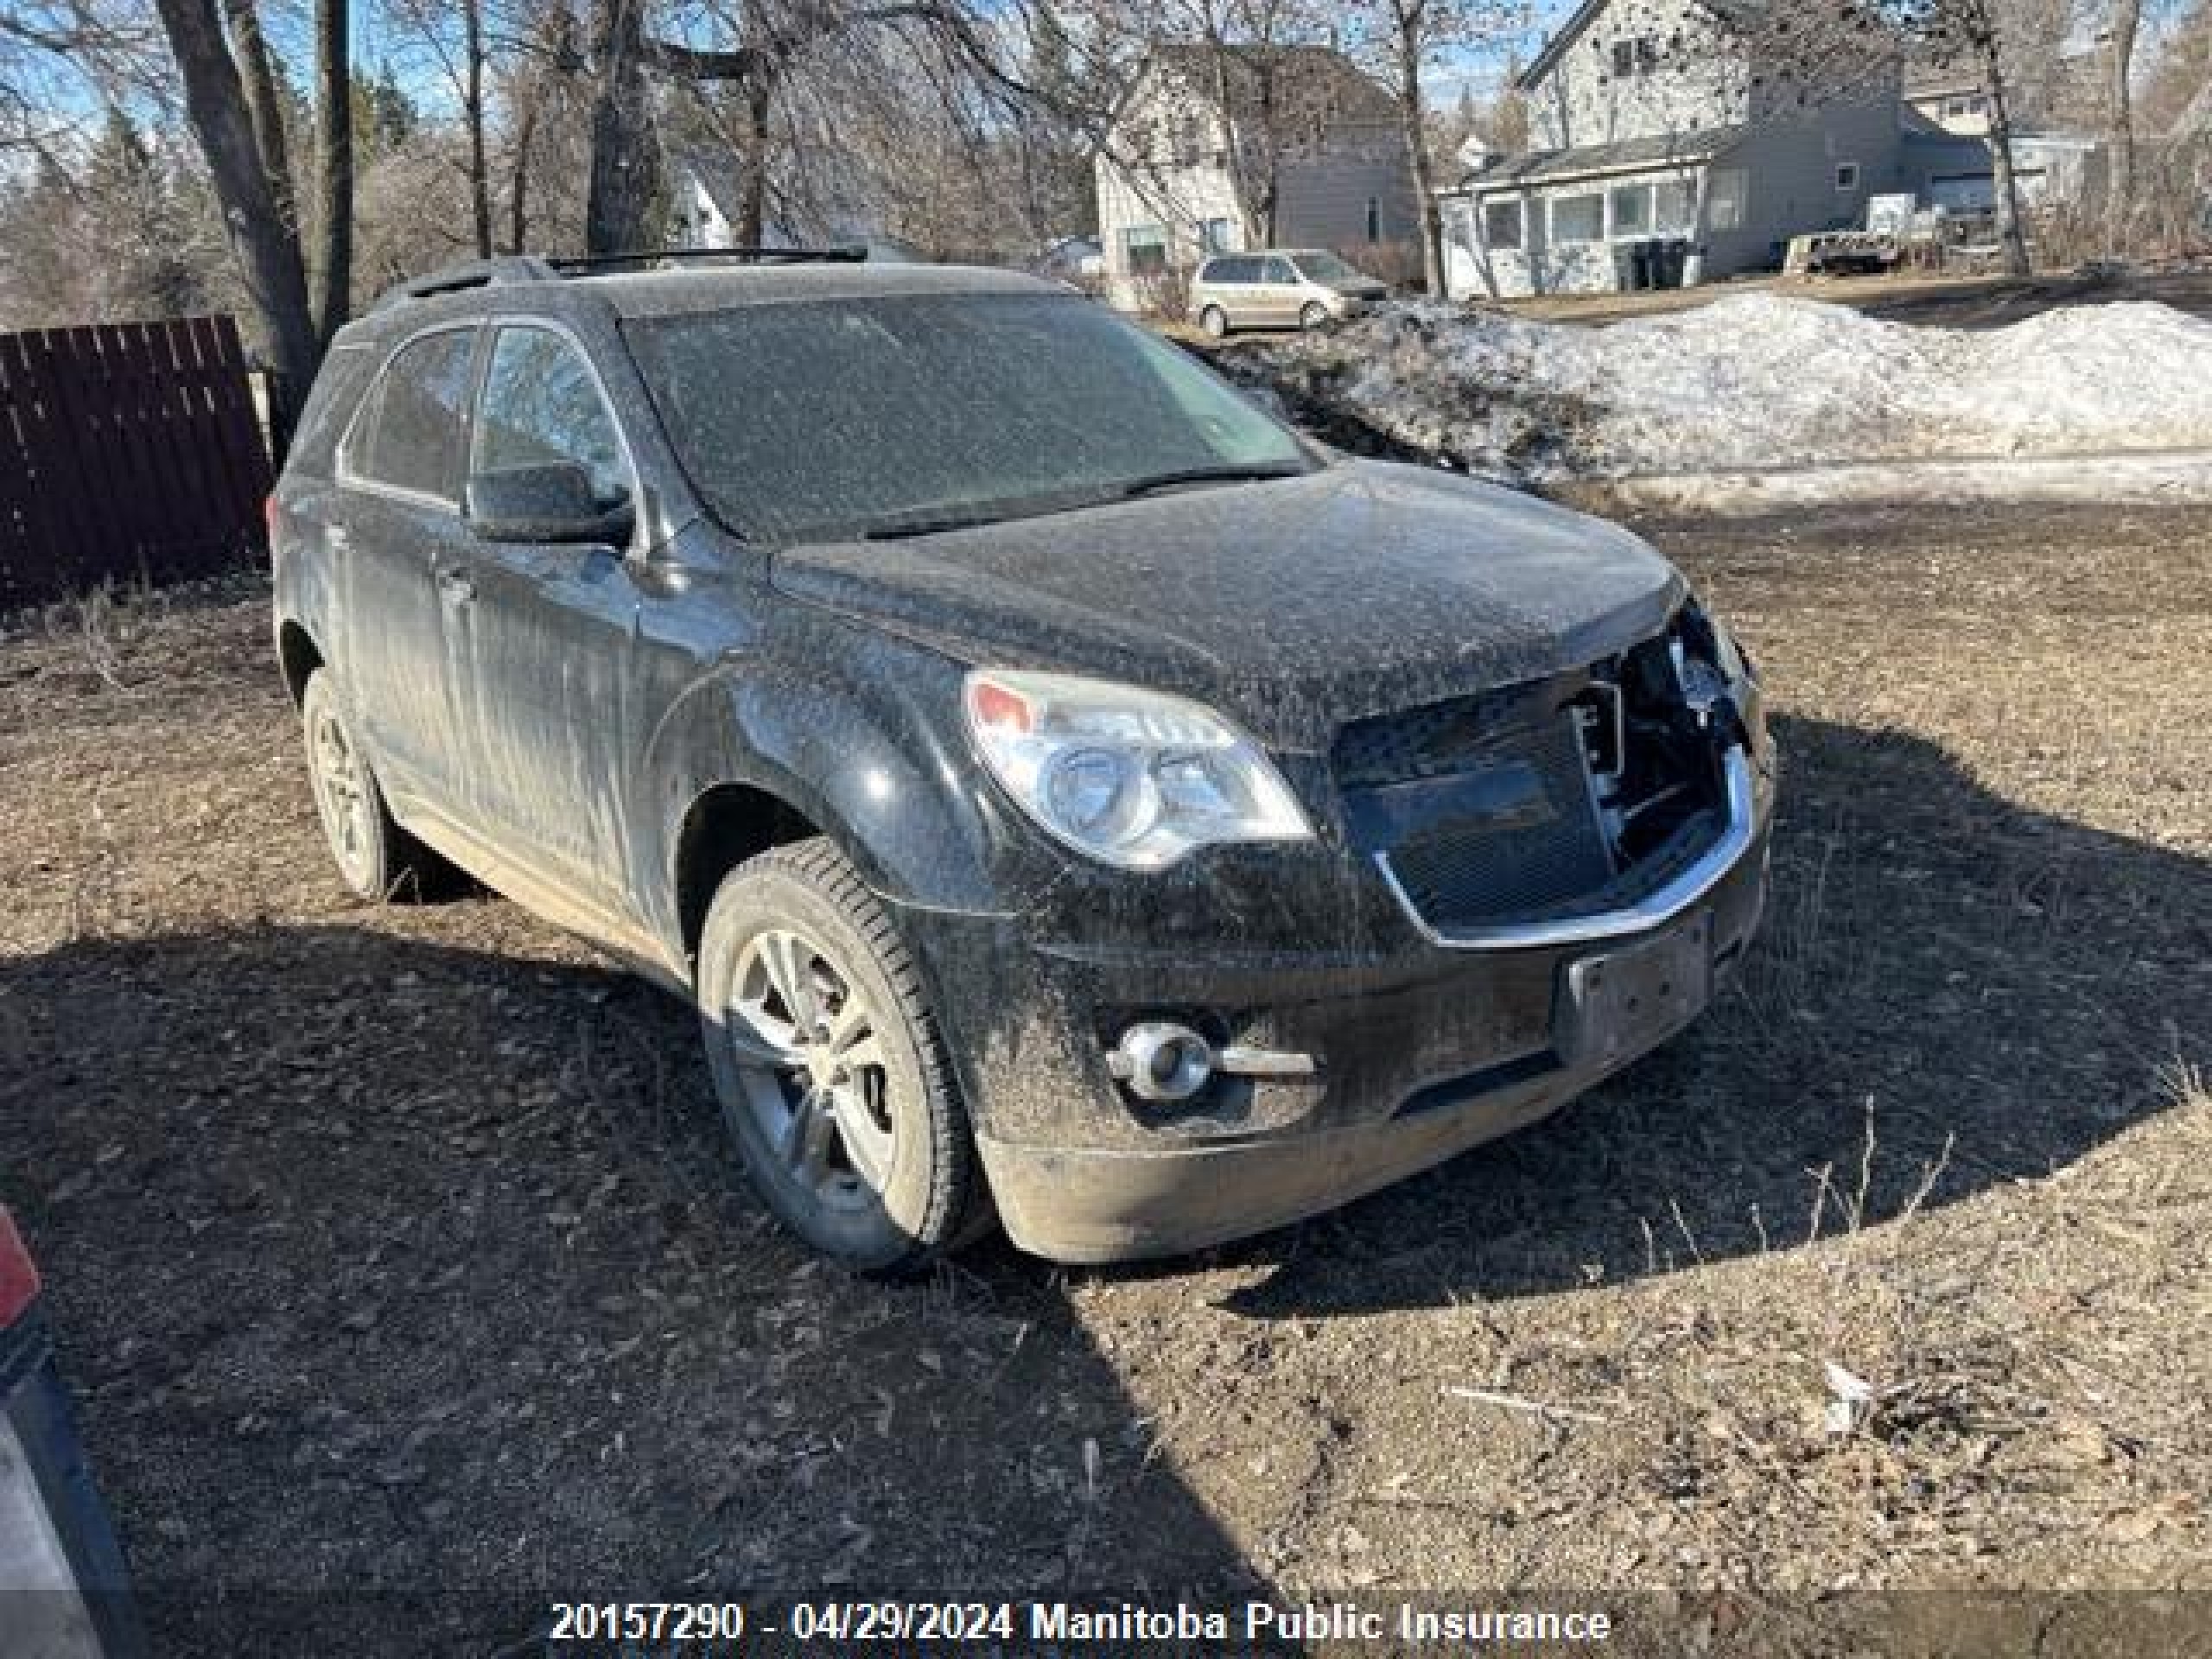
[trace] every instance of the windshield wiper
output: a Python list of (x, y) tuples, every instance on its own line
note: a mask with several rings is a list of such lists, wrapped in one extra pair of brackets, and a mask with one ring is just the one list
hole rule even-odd
[(1293, 477), (1304, 474), (1308, 468), (1296, 461), (1264, 463), (1230, 463), (1180, 469), (1145, 477), (1123, 486), (1121, 493), (1124, 498), (1134, 498), (1174, 487), (1214, 482), (1230, 482)]
[(931, 516), (918, 516), (890, 521), (862, 531), (861, 540), (884, 540), (920, 537), (1001, 522), (1009, 515), (1001, 511), (987, 512), (949, 512)]

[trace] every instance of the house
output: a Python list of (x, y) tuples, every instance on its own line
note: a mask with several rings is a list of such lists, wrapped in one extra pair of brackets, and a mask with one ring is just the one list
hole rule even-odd
[[(739, 169), (734, 158), (707, 149), (674, 149), (666, 157), (664, 183), (670, 222), (666, 246), (682, 250), (716, 250), (735, 246), (741, 199)], [(817, 245), (865, 247), (872, 263), (916, 263), (922, 257), (912, 246), (885, 234), (864, 216), (855, 215), (826, 223), (795, 226), (769, 216), (761, 227), (760, 245), (772, 248)]]
[(1346, 251), (1408, 240), (1417, 232), (1415, 197), (1397, 100), (1338, 50), (1317, 46), (1162, 45), (1151, 51), (1117, 105), (1095, 162), (1107, 293), (1116, 306), (1136, 310), (1170, 302), (1172, 289), (1208, 253), (1270, 245), (1327, 247)]
[(1991, 102), (1978, 71), (1962, 61), (1916, 63), (1905, 73), (1903, 97), (1909, 111), (1929, 129), (1957, 137), (1982, 137), (1989, 133)]
[[(2104, 146), (2083, 132), (2103, 124), (2105, 92), (2100, 79), (2101, 47), (2059, 53), (2035, 86), (2012, 88), (2006, 107), (2012, 118), (2012, 150), (2015, 181), (2023, 208), (2086, 200), (2102, 189), (2105, 175)], [(1903, 86), (1906, 177), (1927, 204), (1958, 213), (1989, 213), (1995, 205), (1995, 168), (1988, 144), (1993, 101), (1976, 66), (1960, 62), (1918, 62), (1907, 68)]]
[(1869, 197), (1904, 188), (1896, 54), (1859, 46), (1841, 85), (1822, 85), (1813, 96), (1789, 29), (1768, 27), (1768, 0), (1585, 0), (1518, 79), (1529, 111), (1531, 151), (1513, 156), (1472, 155), (1468, 175), (1443, 192), (1448, 290), (1456, 297), (1605, 291), (1632, 285), (1647, 268), (1637, 255), (1650, 242), (1674, 243), (1683, 256), (1678, 280), (1696, 281), (1776, 264), (1791, 235), (1859, 224)]

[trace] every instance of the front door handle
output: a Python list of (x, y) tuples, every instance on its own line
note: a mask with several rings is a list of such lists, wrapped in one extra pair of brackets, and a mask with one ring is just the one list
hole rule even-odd
[(448, 601), (459, 605), (473, 601), (476, 594), (475, 585), (472, 576), (467, 569), (456, 567), (448, 567), (438, 569), (435, 577), (440, 592)]

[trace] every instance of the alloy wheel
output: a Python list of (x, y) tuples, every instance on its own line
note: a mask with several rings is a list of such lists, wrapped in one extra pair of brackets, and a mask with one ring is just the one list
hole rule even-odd
[(367, 862), (374, 857), (375, 805), (364, 767), (336, 711), (325, 708), (314, 719), (309, 746), (314, 791), (328, 841), (342, 869), (357, 885)]
[(826, 949), (795, 931), (774, 928), (755, 935), (741, 951), (723, 1028), (748, 1109), (785, 1177), (826, 1205), (845, 1209), (875, 1203), (890, 1179), (899, 1137), (881, 1020), (855, 978)]

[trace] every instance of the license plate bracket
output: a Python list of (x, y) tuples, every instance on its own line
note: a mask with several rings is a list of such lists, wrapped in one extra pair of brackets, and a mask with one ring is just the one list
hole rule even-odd
[(1605, 1068), (1621, 1065), (1649, 1050), (1690, 1023), (1710, 1003), (1713, 984), (1712, 930), (1710, 914), (1702, 912), (1660, 934), (1618, 949), (1581, 957), (1567, 964), (1565, 974), (1562, 1044), (1573, 1063)]

